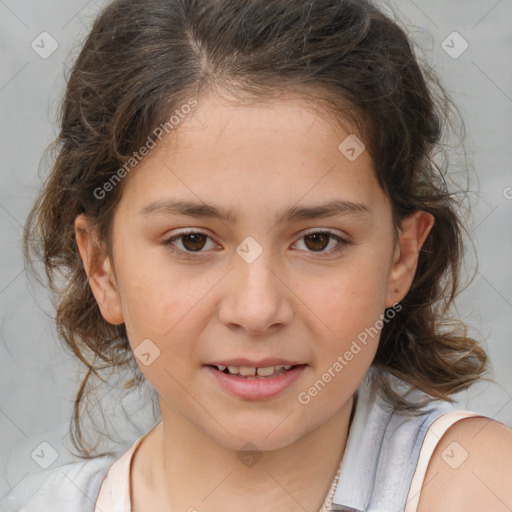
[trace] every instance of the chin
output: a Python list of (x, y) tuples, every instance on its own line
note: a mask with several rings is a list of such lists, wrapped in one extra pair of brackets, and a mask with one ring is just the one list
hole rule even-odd
[[(258, 418), (254, 418), (254, 415), (246, 419), (241, 419), (234, 423), (232, 421), (227, 429), (229, 434), (222, 429), (215, 433), (209, 433), (210, 437), (220, 444), (226, 447), (237, 451), (245, 449), (250, 450), (270, 451), (284, 448), (306, 435), (308, 431), (305, 428), (304, 422), (301, 422), (301, 429), (297, 429), (297, 419), (290, 415), (283, 415), (261, 418), (261, 413)], [(293, 420), (287, 425), (287, 420)], [(257, 448), (249, 447), (250, 445)]]

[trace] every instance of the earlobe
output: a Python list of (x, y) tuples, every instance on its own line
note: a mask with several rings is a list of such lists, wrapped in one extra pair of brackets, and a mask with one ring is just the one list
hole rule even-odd
[(81, 214), (75, 220), (75, 234), (78, 248), (88, 279), (89, 284), (97, 302), (103, 317), (108, 322), (115, 325), (123, 323), (124, 319), (119, 292), (115, 282), (115, 277), (111, 265), (110, 260), (106, 252), (84, 214)]
[(395, 248), (393, 258), (393, 262), (388, 285), (388, 291), (386, 299), (386, 307), (389, 308), (404, 298), (409, 290), (413, 281), (418, 262), (420, 251), (424, 243), (434, 224), (434, 218), (432, 214), (422, 211), (418, 211), (404, 219), (400, 233)]

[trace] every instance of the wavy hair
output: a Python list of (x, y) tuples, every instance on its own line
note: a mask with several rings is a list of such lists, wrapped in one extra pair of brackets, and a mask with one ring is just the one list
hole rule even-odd
[[(442, 138), (456, 109), (433, 69), (419, 58), (404, 28), (384, 10), (368, 0), (118, 0), (109, 4), (96, 19), (68, 76), (60, 113), (60, 132), (54, 144), (56, 159), (25, 224), (24, 249), (28, 263), (41, 259), (56, 306), (56, 322), (59, 335), (88, 369), (77, 392), (71, 426), (73, 442), (85, 459), (94, 456), (81, 435), (82, 403), (90, 391), (87, 383), (92, 376), (100, 377), (102, 369), (126, 368), (134, 373), (127, 387), (139, 385), (144, 379), (131, 351), (124, 324), (113, 326), (104, 320), (90, 288), (77, 247), (74, 229), (75, 218), (83, 212), (110, 247), (112, 217), (123, 190), (122, 183), (99, 200), (96, 192), (113, 176), (165, 121), (191, 97), (200, 98), (205, 91), (221, 90), (243, 102), (297, 94), (342, 122), (349, 120), (359, 131), (371, 156), (378, 183), (391, 200), (395, 229), (400, 230), (403, 219), (419, 209), (431, 213), (436, 221), (422, 248), (414, 281), (395, 318), (383, 327), (374, 364), (437, 399), (450, 400), (450, 395), (467, 387), (482, 376), (487, 366), (487, 356), (477, 341), (468, 336), (464, 324), (451, 316), (451, 307), (459, 289), (464, 226), (459, 214), (461, 189), (449, 191), (448, 163), (437, 158), (448, 152)], [(381, 371), (380, 389), (398, 409), (414, 411), (418, 404), (407, 402)]]

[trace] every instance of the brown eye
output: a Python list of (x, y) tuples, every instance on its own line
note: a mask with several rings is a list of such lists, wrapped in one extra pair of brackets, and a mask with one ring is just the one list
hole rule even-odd
[(326, 233), (319, 232), (304, 236), (305, 240), (311, 243), (306, 242), (306, 246), (311, 250), (316, 251), (322, 251), (328, 246), (330, 238), (333, 236)]
[(207, 237), (201, 233), (189, 233), (191, 234), (181, 235), (182, 243), (187, 251), (200, 251), (204, 247)]
[(300, 250), (311, 253), (318, 253), (318, 257), (333, 255), (339, 253), (353, 243), (329, 231), (315, 231), (302, 236), (296, 244), (303, 244), (305, 248), (299, 248)]
[[(204, 233), (200, 232), (191, 231), (189, 232), (183, 232), (163, 241), (163, 246), (178, 255), (185, 258), (194, 253), (199, 253), (193, 257), (206, 256), (207, 249), (215, 248), (216, 245), (211, 238), (211, 237)], [(208, 241), (211, 245), (208, 247)]]

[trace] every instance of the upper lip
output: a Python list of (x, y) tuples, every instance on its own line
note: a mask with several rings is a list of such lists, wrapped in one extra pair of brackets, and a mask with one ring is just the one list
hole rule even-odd
[(257, 361), (252, 361), (245, 358), (235, 358), (231, 359), (221, 360), (209, 363), (207, 365), (215, 366), (224, 365), (222, 366), (251, 367), (268, 367), (282, 365), (300, 365), (305, 363), (277, 358), (267, 358)]

